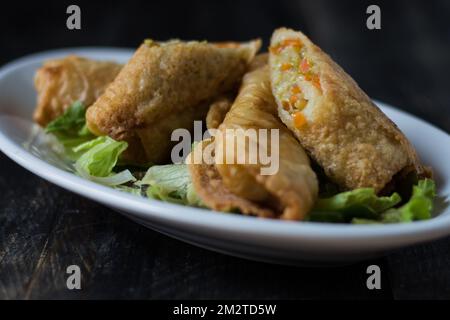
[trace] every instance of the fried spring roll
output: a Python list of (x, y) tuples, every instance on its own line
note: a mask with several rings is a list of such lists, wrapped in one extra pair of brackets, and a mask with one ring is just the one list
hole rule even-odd
[(273, 93), (276, 99), (280, 118), (299, 140), (302, 145), (324, 170), (327, 176), (344, 189), (353, 189), (361, 187), (372, 187), (377, 191), (382, 190), (392, 179), (397, 174), (405, 170), (414, 170), (418, 176), (428, 174), (423, 168), (413, 147), (402, 132), (390, 121), (358, 86), (352, 78), (347, 74), (327, 55), (300, 32), (283, 28), (275, 31), (271, 39), (270, 56), (271, 81)]
[(147, 40), (139, 48), (105, 92), (87, 111), (87, 123), (90, 130), (97, 135), (108, 135), (117, 140), (125, 140), (130, 144), (124, 156), (125, 160), (132, 163), (161, 163), (168, 160), (172, 143), (169, 138), (172, 130), (179, 128), (190, 128), (194, 120), (205, 117), (212, 100), (221, 94), (228, 92), (237, 85), (261, 45), (259, 40), (241, 44), (211, 44), (204, 42), (190, 42), (172, 41), (161, 43)]
[[(233, 105), (219, 128), (219, 132), (215, 137), (214, 142), (216, 150), (213, 167), (202, 164), (195, 164), (193, 155), (187, 158), (195, 189), (206, 205), (218, 210), (237, 208), (243, 213), (261, 216), (293, 220), (302, 220), (313, 205), (317, 197), (318, 187), (316, 176), (310, 166), (309, 160), (302, 147), (292, 134), (282, 123), (278, 118), (276, 105), (270, 89), (269, 70), (267, 65), (245, 75), (240, 91)], [(240, 164), (237, 158), (239, 150), (235, 150), (236, 144), (232, 142), (240, 139), (239, 135), (244, 134), (249, 129), (267, 129), (268, 131), (277, 130), (279, 138), (276, 142), (268, 138), (266, 142), (258, 137), (255, 143), (259, 149), (265, 149), (271, 153), (278, 148), (278, 169), (273, 174), (263, 175), (261, 170), (263, 166), (259, 158), (257, 163), (245, 162)], [(250, 145), (253, 136), (247, 136), (248, 142), (244, 148), (246, 160), (251, 158), (251, 151)], [(235, 158), (230, 162), (225, 158), (233, 152)], [(194, 154), (198, 152), (198, 146), (194, 149)]]
[[(207, 114), (206, 121), (206, 125), (208, 129), (216, 129), (223, 121), (226, 115), (230, 109), (236, 96), (235, 92), (222, 96), (216, 99), (211, 105)], [(263, 53), (256, 56), (251, 63), (249, 70), (250, 71), (254, 70), (267, 64), (268, 62), (268, 53)]]
[(62, 59), (57, 59), (46, 61), (41, 68), (37, 70), (35, 77), (35, 85), (38, 95), (36, 108), (34, 114), (34, 119), (40, 126), (45, 126), (51, 121), (63, 114), (70, 105), (76, 101), (80, 101), (87, 105), (91, 104), (103, 93), (105, 89), (114, 79), (121, 69), (122, 65), (112, 62), (106, 62), (93, 60), (80, 57), (74, 55), (70, 55)]
[[(205, 205), (214, 210), (226, 212), (231, 212), (237, 210), (244, 214), (267, 218), (276, 218), (275, 214), (273, 210), (266, 208), (262, 205), (235, 194), (225, 187), (223, 180), (214, 163), (214, 157), (207, 153), (204, 155), (203, 151), (209, 146), (214, 148), (214, 142), (209, 139), (199, 142), (187, 159), (188, 166), (194, 187), (197, 193)], [(192, 160), (194, 158), (200, 158), (204, 156), (204, 162), (195, 164)]]
[(208, 111), (206, 118), (206, 125), (208, 129), (214, 129), (218, 128), (223, 121), (232, 104), (232, 98), (228, 96), (222, 96), (212, 103)]

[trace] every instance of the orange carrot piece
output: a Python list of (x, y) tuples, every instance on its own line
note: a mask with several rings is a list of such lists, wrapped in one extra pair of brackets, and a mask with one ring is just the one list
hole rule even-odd
[(290, 63), (283, 63), (280, 68), (281, 71), (286, 71), (292, 69), (293, 65)]
[(291, 93), (293, 94), (297, 94), (301, 93), (301, 90), (299, 86), (298, 85), (294, 85), (291, 89)]
[(307, 121), (303, 113), (299, 111), (300, 112), (296, 112), (292, 115), (295, 127), (298, 128), (299, 128), (303, 127), (306, 123)]
[(300, 64), (300, 72), (305, 73), (307, 73), (310, 69), (311, 66), (309, 62), (306, 58), (303, 58)]

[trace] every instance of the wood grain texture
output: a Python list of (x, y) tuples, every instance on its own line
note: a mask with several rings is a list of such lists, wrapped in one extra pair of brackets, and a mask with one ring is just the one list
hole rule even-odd
[[(396, 251), (383, 258), (342, 267), (314, 268), (278, 266), (248, 261), (204, 250), (167, 237), (136, 224), (109, 209), (57, 187), (31, 174), (0, 154), (0, 299), (109, 299), (235, 298), (292, 299), (319, 298), (361, 299), (368, 298), (450, 298), (450, 238)], [(450, 5), (448, 1), (377, 1), (382, 10), (382, 31), (368, 31), (365, 27), (365, 10), (370, 1), (300, 1), (280, 0), (272, 2), (251, 0), (243, 2), (227, 1), (155, 2), (117, 3), (104, 7), (102, 2), (80, 2), (83, 14), (83, 30), (71, 33), (65, 27), (65, 3), (43, 5), (30, 3), (25, 9), (13, 2), (7, 13), (9, 19), (0, 19), (3, 43), (0, 58), (1, 64), (28, 53), (56, 47), (87, 45), (135, 46), (146, 36), (163, 39), (177, 36), (186, 39), (243, 40), (262, 35), (266, 45), (274, 27), (284, 25), (303, 30), (346, 69), (372, 97), (391, 103), (432, 123), (450, 133), (450, 96), (448, 75), (450, 71)], [(366, 266), (377, 263), (382, 269), (382, 291), (374, 292), (366, 290)], [(71, 291), (66, 288), (66, 267), (72, 264), (80, 265), (82, 273), (82, 291)], [(44, 9), (46, 19), (38, 19), (39, 15)], [(159, 12), (147, 20), (148, 12)]]

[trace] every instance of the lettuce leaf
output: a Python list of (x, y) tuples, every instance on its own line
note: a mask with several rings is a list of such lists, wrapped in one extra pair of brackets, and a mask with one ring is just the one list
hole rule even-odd
[(367, 219), (375, 219), (379, 218), (380, 214), (390, 208), (391, 208), (400, 203), (401, 199), (400, 194), (394, 193), (388, 197), (378, 197), (373, 188), (359, 188), (351, 191), (340, 193), (328, 198), (323, 198), (318, 200), (312, 212), (309, 217), (310, 221), (335, 222), (349, 222), (356, 217)]
[(110, 175), (113, 169), (116, 164), (120, 154), (127, 148), (128, 144), (122, 141), (117, 141), (107, 136), (100, 136), (100, 137), (82, 144), (72, 149), (76, 152), (85, 151), (76, 162), (76, 166), (83, 169), (90, 175), (101, 177), (106, 177)]
[(354, 224), (381, 224), (407, 222), (430, 219), (433, 206), (433, 200), (436, 194), (434, 181), (430, 179), (418, 180), (417, 185), (413, 186), (412, 196), (409, 201), (397, 208), (394, 207), (399, 204), (401, 200), (400, 196), (396, 192), (389, 197), (378, 197), (372, 189), (364, 188), (338, 194), (332, 197), (318, 200), (316, 205), (309, 218), (310, 221), (329, 222), (350, 222)]
[(72, 149), (76, 153), (83, 153), (81, 155), (74, 165), (76, 172), (82, 177), (105, 185), (114, 186), (136, 180), (129, 170), (125, 170), (118, 173), (113, 173), (113, 169), (116, 165), (120, 155), (128, 146), (127, 142), (117, 141), (107, 136), (101, 136), (97, 138), (86, 142)]
[(410, 200), (399, 208), (392, 208), (383, 213), (381, 221), (385, 223), (409, 222), (419, 220), (425, 220), (430, 219), (433, 207), (433, 200), (436, 195), (435, 181), (429, 179), (419, 180), (417, 185), (413, 186), (412, 196), (411, 196)]
[(50, 133), (56, 136), (60, 143), (62, 143), (65, 148), (72, 148), (96, 137), (87, 129), (85, 117), (86, 109), (84, 105), (80, 102), (74, 102), (65, 112), (65, 113), (48, 124), (45, 129), (45, 133)]
[(173, 164), (169, 165), (162, 165), (150, 167), (142, 180), (136, 184), (147, 185), (148, 187), (146, 192), (148, 197), (164, 201), (193, 206), (201, 206), (200, 198), (198, 197), (192, 184), (191, 178), (186, 164)]

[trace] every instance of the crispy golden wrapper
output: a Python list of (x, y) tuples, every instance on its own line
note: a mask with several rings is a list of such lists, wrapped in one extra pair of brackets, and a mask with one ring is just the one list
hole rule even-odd
[(97, 135), (108, 135), (117, 140), (126, 140), (130, 146), (123, 156), (127, 161), (133, 163), (161, 163), (168, 160), (172, 143), (169, 138), (172, 130), (179, 128), (190, 128), (195, 120), (199, 118), (204, 119), (212, 100), (221, 94), (229, 91), (238, 84), (260, 46), (259, 40), (241, 44), (216, 45), (203, 42), (193, 42), (170, 41), (162, 44), (147, 39), (138, 49), (103, 95), (87, 111), (87, 123), (90, 130)]
[[(236, 96), (236, 93), (229, 93), (218, 98), (212, 103), (207, 114), (206, 121), (206, 125), (208, 129), (214, 129), (218, 128), (223, 121), (226, 115), (230, 109)], [(268, 62), (268, 57), (269, 57), (267, 53), (263, 53), (257, 55), (250, 64), (249, 71), (254, 70), (267, 64)]]
[(210, 155), (206, 154), (205, 163), (196, 164), (190, 163), (190, 159), (196, 153), (196, 157), (202, 157), (202, 151), (209, 145), (214, 146), (214, 142), (209, 139), (201, 142), (197, 145), (189, 156), (188, 161), (188, 166), (195, 190), (205, 205), (214, 210), (228, 212), (239, 210), (242, 214), (255, 215), (267, 218), (276, 218), (272, 209), (265, 208), (261, 205), (234, 194), (227, 189), (223, 183), (223, 180), (214, 164), (207, 164), (215, 161)]
[(232, 105), (233, 101), (231, 96), (222, 96), (215, 100), (211, 105), (207, 114), (206, 119), (206, 125), (208, 129), (214, 129), (218, 128), (223, 121), (225, 117)]
[(327, 176), (344, 189), (353, 189), (361, 187), (372, 187), (377, 191), (382, 190), (392, 179), (397, 174), (403, 170), (415, 170), (419, 177), (428, 174), (421, 164), (413, 147), (402, 132), (397, 127), (371, 100), (358, 86), (353, 79), (340, 68), (332, 59), (300, 32), (282, 28), (275, 31), (272, 37), (270, 51), (270, 62), (272, 90), (278, 104), (279, 116), (300, 141), (302, 145), (324, 170)]
[[(308, 158), (297, 140), (278, 118), (276, 105), (271, 93), (268, 66), (264, 66), (245, 75), (239, 94), (223, 122), (219, 127), (219, 132), (214, 141), (215, 147), (223, 152), (215, 153), (215, 166), (209, 166), (193, 162), (192, 153), (188, 160), (195, 189), (206, 205), (218, 210), (234, 207), (247, 214), (293, 220), (302, 220), (315, 203), (318, 192), (318, 184), (315, 174), (310, 166)], [(277, 171), (270, 175), (263, 175), (260, 170), (263, 166), (260, 162), (239, 164), (236, 158), (232, 164), (224, 158), (231, 153), (233, 147), (230, 141), (245, 133), (247, 129), (261, 129), (278, 130), (279, 136), (278, 144), (279, 152), (279, 166)], [(268, 155), (275, 150), (273, 143), (270, 139), (263, 144), (259, 138), (256, 142), (259, 148), (269, 150)], [(245, 147), (246, 156), (250, 156), (251, 151), (248, 143)], [(209, 186), (205, 181), (214, 181), (213, 186)], [(193, 152), (199, 152), (197, 146)], [(232, 131), (228, 129), (242, 129)]]
[(36, 108), (34, 114), (34, 119), (40, 126), (45, 126), (51, 121), (63, 114), (66, 109), (74, 102), (79, 101), (86, 105), (92, 104), (103, 93), (105, 89), (114, 79), (121, 69), (122, 65), (112, 62), (97, 61), (80, 57), (74, 55), (70, 55), (62, 59), (57, 59), (46, 61), (42, 67), (37, 70), (35, 77), (35, 85), (38, 95)]

